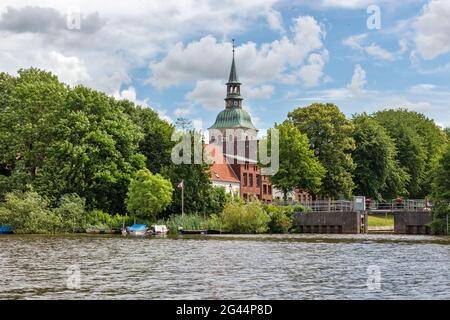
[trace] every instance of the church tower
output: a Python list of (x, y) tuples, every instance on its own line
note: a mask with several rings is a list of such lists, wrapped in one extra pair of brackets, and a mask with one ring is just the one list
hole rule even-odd
[(209, 133), (209, 140), (210, 144), (218, 145), (225, 156), (226, 160), (231, 167), (241, 183), (240, 194), (246, 200), (256, 198), (264, 202), (270, 203), (272, 200), (272, 188), (267, 176), (261, 176), (257, 160), (257, 147), (258, 143), (257, 136), (258, 130), (253, 124), (250, 115), (243, 107), (243, 99), (241, 95), (241, 84), (238, 79), (235, 57), (234, 39), (233, 41), (233, 54), (230, 72), (226, 86), (225, 109), (220, 112), (217, 116), (214, 124), (208, 129)]

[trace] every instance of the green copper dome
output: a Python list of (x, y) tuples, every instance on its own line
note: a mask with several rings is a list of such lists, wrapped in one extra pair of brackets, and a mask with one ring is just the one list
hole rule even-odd
[(230, 108), (224, 110), (219, 113), (214, 124), (209, 129), (235, 128), (241, 128), (252, 129), (256, 130), (256, 128), (252, 123), (250, 115), (244, 110), (240, 108)]

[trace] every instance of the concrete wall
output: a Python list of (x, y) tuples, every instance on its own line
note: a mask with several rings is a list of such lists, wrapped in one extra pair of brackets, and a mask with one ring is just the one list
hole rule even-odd
[[(342, 233), (355, 234), (363, 232), (367, 232), (367, 214), (363, 214), (355, 212), (312, 212), (310, 213), (297, 213), (294, 218), (293, 224), (298, 227), (300, 233)], [(360, 228), (362, 224), (364, 228)]]
[(432, 222), (431, 212), (394, 212), (394, 233), (401, 234), (430, 234), (430, 228), (426, 225)]

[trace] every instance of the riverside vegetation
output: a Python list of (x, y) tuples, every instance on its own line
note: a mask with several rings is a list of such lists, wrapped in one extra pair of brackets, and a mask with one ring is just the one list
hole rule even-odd
[[(51, 73), (32, 68), (18, 71), (16, 76), (0, 73), (0, 204), (0, 225), (11, 225), (20, 233), (58, 233), (77, 232), (89, 227), (120, 227), (135, 220), (149, 223), (161, 221), (169, 225), (174, 232), (180, 227), (187, 229), (219, 229), (223, 231), (245, 233), (284, 232), (292, 231), (292, 213), (306, 209), (265, 205), (256, 201), (245, 203), (230, 198), (223, 189), (211, 186), (208, 163), (174, 165), (171, 161), (171, 151), (177, 142), (171, 139), (173, 132), (181, 129), (192, 135), (195, 143), (203, 143), (201, 136), (192, 129), (188, 119), (180, 119), (173, 125), (161, 119), (155, 111), (126, 100), (119, 100), (84, 86), (70, 87), (62, 83)], [(435, 233), (444, 233), (450, 198), (450, 130), (441, 128), (422, 114), (404, 109), (390, 109), (370, 114), (353, 115), (349, 120), (335, 104), (313, 104), (291, 110), (283, 123), (274, 125), (280, 132), (280, 170), (270, 181), (286, 195), (293, 188), (303, 189), (318, 197), (350, 197), (356, 193), (379, 200), (398, 197), (415, 198), (430, 197), (435, 203), (432, 227)], [(175, 187), (182, 179), (185, 185), (185, 215), (181, 216), (181, 190)]]

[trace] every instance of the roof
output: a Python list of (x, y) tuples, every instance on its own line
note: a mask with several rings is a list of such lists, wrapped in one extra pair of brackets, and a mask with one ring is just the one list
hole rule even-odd
[(214, 144), (205, 145), (205, 149), (207, 149), (209, 161), (210, 160), (213, 162), (210, 168), (210, 179), (213, 181), (218, 181), (230, 183), (240, 183), (240, 182), (235, 173), (228, 162), (225, 156), (221, 151), (219, 146)]
[(257, 130), (253, 124), (250, 116), (246, 110), (239, 108), (229, 108), (223, 110), (218, 114), (215, 123), (208, 129), (232, 128), (239, 128), (252, 129)]
[(231, 66), (229, 78), (228, 82), (229, 84), (233, 83), (240, 84), (238, 78), (235, 64), (234, 53), (233, 55), (232, 64)]

